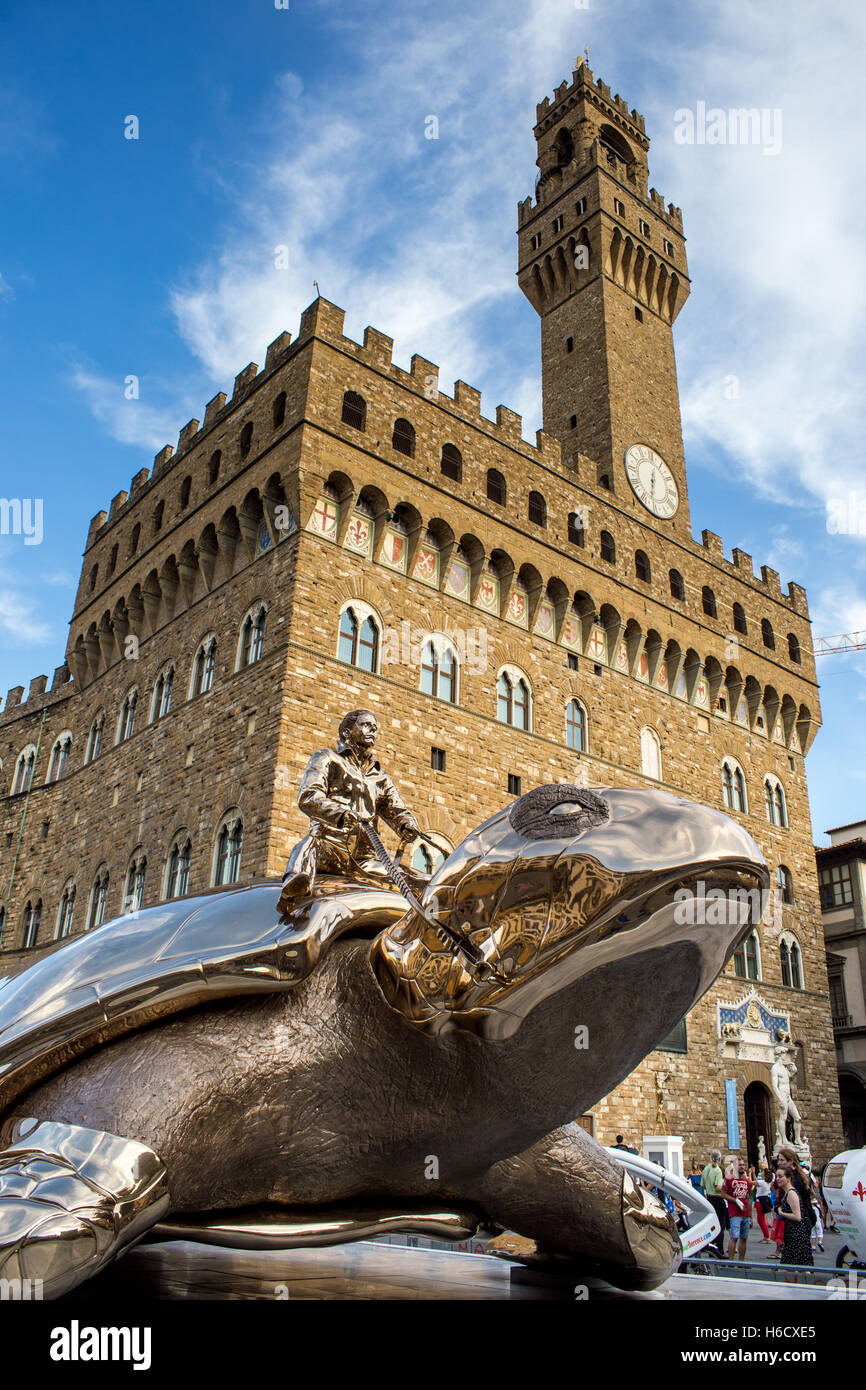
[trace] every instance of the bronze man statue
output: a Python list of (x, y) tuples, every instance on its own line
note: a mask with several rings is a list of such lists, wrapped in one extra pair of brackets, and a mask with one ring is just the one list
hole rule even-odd
[(298, 806), (311, 820), (310, 833), (293, 848), (288, 862), (278, 909), (282, 915), (292, 910), (295, 901), (310, 894), (318, 870), (353, 878), (381, 880), (384, 874), (361, 826), (366, 820), (376, 829), (379, 816), (406, 842), (420, 834), (418, 824), (401, 799), (391, 778), (383, 771), (373, 752), (378, 730), (376, 717), (370, 710), (358, 709), (346, 714), (340, 723), (337, 750), (326, 749), (315, 752), (307, 764), (298, 796)]

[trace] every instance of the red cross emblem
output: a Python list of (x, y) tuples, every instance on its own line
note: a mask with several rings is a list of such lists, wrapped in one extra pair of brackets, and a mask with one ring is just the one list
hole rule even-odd
[(317, 524), (317, 529), (321, 532), (326, 533), (333, 529), (336, 522), (336, 510), (331, 503), (324, 500), (320, 500), (315, 509), (314, 514)]
[(600, 633), (595, 632), (592, 637), (589, 648), (592, 655), (597, 656), (602, 656), (604, 652), (604, 641)]
[(861, 1180), (852, 1191), (852, 1195), (857, 1196), (862, 1203), (866, 1197), (866, 1190), (863, 1185)]

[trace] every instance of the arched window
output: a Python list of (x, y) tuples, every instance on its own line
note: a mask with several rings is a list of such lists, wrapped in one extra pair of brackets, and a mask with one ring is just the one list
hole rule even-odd
[(342, 613), (340, 622), (337, 655), (339, 660), (374, 674), (378, 668), (379, 640), (379, 628), (371, 613), (349, 606)]
[(585, 547), (585, 531), (582, 517), (579, 513), (571, 512), (568, 518), (568, 541), (580, 547)]
[(184, 896), (188, 893), (189, 875), (191, 856), (191, 843), (188, 835), (182, 834), (175, 839), (168, 857), (166, 871), (165, 898), (168, 900)]
[(536, 491), (531, 491), (529, 495), (528, 512), (528, 518), (530, 523), (543, 527), (547, 526), (547, 509), (546, 502), (542, 494)]
[(229, 816), (223, 819), (217, 836), (214, 857), (213, 886), (220, 886), (237, 882), (239, 878), (243, 841), (243, 824), (240, 816)]
[(678, 601), (685, 601), (685, 585), (682, 574), (676, 568), (669, 571), (670, 590), (671, 596)]
[(722, 783), (723, 801), (727, 808), (746, 814), (748, 810), (745, 779), (742, 769), (733, 758), (725, 758), (722, 764)]
[(747, 624), (744, 610), (741, 604), (734, 602), (733, 609), (733, 621), (734, 631), (743, 635), (747, 635)]
[(615, 563), (616, 559), (616, 549), (614, 540), (611, 534), (607, 530), (602, 530), (600, 534), (600, 551), (602, 560), (609, 563)]
[(248, 613), (242, 625), (240, 638), (237, 669), (242, 669), (258, 662), (262, 656), (265, 626), (266, 610), (264, 605), (260, 604)]
[(441, 641), (430, 640), (424, 646), (422, 653), (420, 688), (423, 692), (453, 704), (457, 704), (458, 666), (456, 654), (450, 643)]
[(764, 790), (766, 818), (770, 824), (787, 828), (787, 817), (785, 795), (782, 787), (777, 778), (768, 775), (764, 780)]
[(143, 900), (147, 863), (147, 859), (143, 852), (137, 851), (131, 860), (128, 868), (125, 880), (122, 906), (121, 910), (124, 914), (140, 910)]
[(611, 475), (607, 472), (604, 472), (599, 475), (598, 483), (601, 488), (612, 493), (613, 489), (613, 484)]
[(343, 398), (341, 420), (345, 423), (356, 429), (363, 431), (366, 427), (366, 403), (364, 398), (356, 392), (349, 390), (344, 394)]
[(710, 617), (717, 618), (717, 607), (715, 595), (712, 589), (708, 586), (702, 586), (702, 607), (704, 614)]
[(504, 671), (499, 674), (497, 685), (497, 719), (518, 729), (529, 731), (530, 727), (530, 696), (528, 683), (521, 674)]
[(140, 539), (141, 525), (137, 522), (133, 527), (131, 535), (130, 546), (130, 556), (134, 556), (138, 549)]
[(394, 450), (410, 457), (414, 457), (415, 449), (415, 430), (409, 421), (401, 417), (396, 420), (393, 428), (392, 443)]
[(453, 443), (447, 443), (442, 446), (441, 461), (441, 471), (442, 475), (454, 481), (460, 482), (462, 478), (462, 456), (459, 449)]
[(250, 453), (252, 444), (253, 434), (253, 421), (248, 421), (243, 427), (240, 434), (239, 445), (241, 460), (246, 459)]
[(635, 572), (637, 579), (647, 583), (651, 583), (651, 568), (649, 559), (647, 555), (644, 551), (639, 549), (635, 553)]
[(760, 980), (759, 944), (756, 931), (752, 931), (744, 941), (740, 943), (734, 953), (733, 961), (735, 974), (739, 977), (754, 980)]
[(158, 720), (165, 716), (170, 711), (172, 698), (174, 674), (174, 667), (170, 666), (160, 674), (155, 685), (151, 709), (150, 723)]
[(126, 696), (123, 703), (118, 724), (117, 744), (130, 739), (134, 731), (138, 696), (137, 690), (133, 688)]
[(773, 629), (769, 620), (765, 618), (761, 623), (761, 627), (763, 644), (770, 650), (775, 650), (775, 638)]
[(643, 727), (640, 734), (641, 760), (641, 769), (644, 775), (657, 780), (661, 780), (662, 774), (661, 746), (659, 736), (655, 730), (648, 727)]
[(221, 450), (218, 449), (213, 452), (209, 461), (208, 470), (208, 474), (209, 484), (212, 485), (216, 483), (219, 477), (221, 464)]
[(115, 572), (118, 555), (118, 544), (114, 544), (110, 553), (109, 564), (109, 573), (112, 574)]
[(66, 774), (72, 747), (72, 734), (66, 731), (56, 739), (52, 748), (46, 782), (57, 782)]
[(799, 944), (791, 934), (785, 934), (780, 941), (780, 960), (782, 985), (799, 990), (803, 989), (802, 959)]
[(154, 533), (158, 533), (161, 529), (163, 524), (164, 512), (165, 505), (164, 500), (160, 500), (155, 507), (153, 517), (153, 529)]
[(24, 911), (22, 949), (30, 949), (36, 946), (42, 911), (42, 902), (41, 898), (27, 900)]
[(587, 742), (587, 723), (586, 712), (578, 700), (572, 699), (566, 704), (566, 742), (568, 747), (578, 752), (586, 752)]
[(197, 651), (193, 665), (190, 698), (205, 693), (211, 689), (214, 679), (217, 644), (215, 636), (210, 636), (201, 643)]
[(794, 902), (793, 879), (790, 869), (786, 866), (781, 864), (777, 867), (776, 876), (777, 891), (783, 904), (790, 904)]
[(180, 494), (179, 505), (181, 510), (185, 509), (188, 505), (190, 500), (192, 481), (191, 476), (187, 476), (184, 480), (181, 487)]
[(93, 720), (89, 731), (84, 760), (85, 764), (93, 762), (99, 755), (101, 748), (105, 716), (101, 709)]
[(451, 848), (442, 836), (438, 836), (437, 841), (442, 840), (441, 844), (427, 839), (415, 842), (413, 849), (410, 841), (411, 857), (411, 867), (415, 872), (429, 876), (435, 873), (451, 852)]
[(98, 575), (98, 564), (94, 564), (91, 570), (89, 582), (89, 587), (90, 593), (94, 591), (96, 586)]
[(799, 641), (795, 634), (789, 633), (787, 636), (789, 655), (790, 660), (797, 664), (801, 664), (801, 651)]
[(505, 477), (498, 469), (488, 469), (487, 474), (487, 499), (501, 505), (505, 506), (507, 495)]
[(109, 883), (109, 870), (103, 866), (98, 870), (93, 882), (90, 896), (86, 929), (89, 930), (100, 926), (104, 921)]
[(282, 391), (274, 398), (272, 416), (274, 429), (278, 428), (284, 423), (285, 417), (287, 396), (285, 391)]
[(64, 939), (70, 935), (73, 925), (76, 890), (74, 881), (70, 880), (65, 885), (62, 893), (58, 910), (55, 928), (54, 939), (59, 940)]
[(11, 794), (15, 795), (29, 791), (32, 784), (36, 759), (36, 751), (35, 746), (29, 745), (19, 754), (16, 764), (15, 773), (13, 779)]

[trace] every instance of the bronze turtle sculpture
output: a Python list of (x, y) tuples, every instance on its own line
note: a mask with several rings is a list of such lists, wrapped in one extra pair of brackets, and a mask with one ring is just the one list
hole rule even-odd
[[(543, 1257), (595, 1272), (621, 1287), (654, 1288), (678, 1265), (680, 1242), (662, 1202), (632, 1180), (575, 1121), (630, 1073), (709, 988), (754, 915), (742, 900), (769, 887), (768, 869), (757, 845), (733, 818), (661, 790), (553, 785), (530, 791), (468, 835), (425, 886), (422, 917), (396, 892), (322, 877), (289, 922), (277, 917), (278, 884), (266, 883), (181, 899), (123, 916), (67, 944), (0, 985), (0, 1278), (42, 1279), (45, 1297), (72, 1289), (142, 1237), (189, 1237), (254, 1248), (333, 1243), (400, 1228), (459, 1238), (480, 1225), (497, 1225), (524, 1236)], [(732, 901), (731, 911), (688, 925), (676, 906), (684, 891)], [(461, 936), (474, 945), (466, 955), (453, 942)]]

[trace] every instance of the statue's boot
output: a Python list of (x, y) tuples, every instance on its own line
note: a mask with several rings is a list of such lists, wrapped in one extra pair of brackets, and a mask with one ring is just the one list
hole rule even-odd
[(312, 879), (309, 873), (301, 871), (287, 874), (283, 881), (282, 890), (278, 901), (277, 908), (279, 915), (284, 916), (291, 912), (300, 898), (306, 897), (310, 893)]
[(169, 1188), (164, 1166), (154, 1152), (145, 1145), (110, 1134), (63, 1123), (20, 1120), (4, 1130), (4, 1137), (13, 1140), (0, 1147), (0, 1280), (3, 1287), (26, 1297), (56, 1298), (93, 1275), (142, 1236), (169, 1211)]

